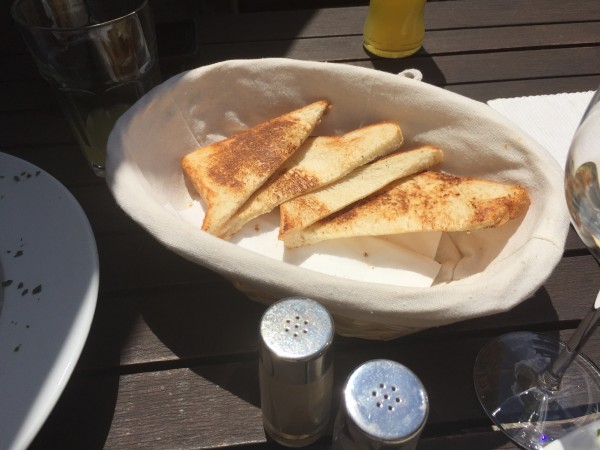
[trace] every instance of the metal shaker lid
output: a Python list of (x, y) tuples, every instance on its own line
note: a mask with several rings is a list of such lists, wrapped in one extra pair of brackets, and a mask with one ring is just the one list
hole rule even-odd
[(314, 381), (322, 376), (332, 363), (332, 357), (329, 351), (334, 337), (334, 323), (329, 313), (321, 304), (314, 300), (301, 297), (289, 297), (281, 300), (273, 304), (265, 311), (260, 322), (260, 342), (259, 346), (260, 362), (267, 373), (281, 380), (297, 384), (304, 384)]
[(425, 424), (428, 414), (428, 398), (424, 387), (415, 374), (403, 365), (394, 361), (380, 359), (366, 362), (357, 368), (348, 378), (342, 397), (342, 406), (348, 431), (352, 434), (355, 441), (363, 441), (366, 447), (380, 448), (384, 448), (388, 445), (398, 445), (408, 441), (419, 435)]

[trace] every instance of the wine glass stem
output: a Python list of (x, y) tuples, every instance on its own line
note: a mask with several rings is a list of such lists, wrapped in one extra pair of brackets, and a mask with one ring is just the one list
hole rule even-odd
[(559, 353), (556, 358), (548, 368), (540, 374), (539, 379), (541, 385), (547, 389), (552, 390), (558, 390), (560, 382), (564, 374), (570, 365), (587, 341), (598, 324), (600, 317), (600, 308), (596, 308), (598, 301), (595, 304), (581, 321), (573, 335)]

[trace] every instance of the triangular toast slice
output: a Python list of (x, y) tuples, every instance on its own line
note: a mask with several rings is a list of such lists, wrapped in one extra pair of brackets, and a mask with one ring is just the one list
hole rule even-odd
[(225, 225), (222, 237), (227, 239), (237, 232), (249, 221), (271, 211), (283, 202), (336, 181), (358, 167), (400, 148), (403, 142), (402, 131), (396, 123), (382, 122), (357, 129), (340, 136), (321, 136), (308, 138), (301, 148), (292, 155), (262, 187), (253, 194), (250, 198)]
[(301, 108), (259, 124), (223, 140), (198, 149), (182, 158), (181, 163), (184, 172), (206, 204), (207, 209), (202, 226), (203, 230), (218, 236), (221, 228), (247, 200), (307, 139), (330, 105), (327, 101), (321, 100)]
[(295, 198), (280, 205), (280, 224), (279, 239), (284, 241), (286, 246), (293, 247), (299, 233), (308, 226), (381, 189), (393, 181), (428, 169), (443, 161), (443, 152), (440, 148), (431, 146), (424, 146), (410, 150), (396, 152), (360, 167), (336, 182), (307, 194)]
[(510, 220), (524, 215), (531, 203), (526, 189), (519, 186), (472, 178), (464, 178), (438, 172), (425, 172), (393, 182), (380, 191), (316, 223), (302, 231), (289, 246), (294, 247), (313, 244), (324, 240), (367, 235), (373, 236), (426, 231), (439, 231), (446, 232), (467, 231), (501, 226)]

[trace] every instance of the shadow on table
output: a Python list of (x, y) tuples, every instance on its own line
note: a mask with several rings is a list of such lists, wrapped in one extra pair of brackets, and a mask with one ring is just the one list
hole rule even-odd
[[(442, 87), (445, 86), (447, 81), (443, 73), (438, 66), (435, 58), (428, 54), (426, 50), (422, 49), (415, 54), (405, 58), (393, 59), (389, 59), (376, 57), (371, 61), (374, 68), (385, 72), (396, 73), (396, 74), (408, 69), (418, 69), (422, 74), (422, 81), (434, 85)], [(365, 54), (370, 57), (372, 56), (365, 50)]]
[(203, 371), (194, 367), (206, 368), (206, 378), (253, 404), (259, 404), (254, 391), (246, 388), (255, 384), (251, 381), (257, 377), (256, 372), (258, 333), (258, 324), (266, 306), (253, 301), (237, 290), (224, 280), (221, 284), (211, 284), (173, 291), (169, 300), (159, 299), (147, 301), (140, 305), (140, 311), (145, 322), (159, 340), (163, 344), (181, 360), (177, 364)]
[(110, 296), (100, 294), (98, 300), (93, 322), (85, 345), (73, 374), (59, 400), (32, 444), (29, 450), (46, 449), (86, 449), (91, 450), (104, 448), (114, 415), (117, 402), (119, 386), (119, 374), (117, 369), (120, 365), (121, 351), (139, 317), (135, 305), (119, 297)]
[(30, 446), (28, 450), (47, 449), (85, 449), (90, 450), (103, 449), (111, 425), (117, 399), (119, 380), (118, 375), (90, 375), (76, 372), (68, 383), (55, 408)]
[[(189, 415), (196, 421), (210, 427), (201, 437), (221, 442), (226, 428), (243, 441), (252, 432), (252, 439), (261, 439), (260, 394), (258, 384), (257, 327), (265, 306), (251, 301), (232, 287), (208, 286), (201, 292), (180, 292), (173, 296), (169, 304), (157, 300), (144, 303), (141, 309), (143, 319), (160, 341), (181, 359), (177, 363), (183, 370), (178, 383), (180, 395), (185, 397), (186, 389), (192, 389), (199, 396), (187, 406)], [(473, 384), (473, 366), (478, 352), (493, 336), (508, 331), (523, 329), (556, 330), (560, 315), (553, 307), (551, 296), (545, 288), (541, 288), (529, 299), (509, 311), (491, 316), (465, 321), (385, 342), (338, 337), (335, 342), (335, 390), (332, 405), (332, 417), (336, 416), (343, 382), (355, 367), (369, 359), (386, 358), (398, 361), (410, 367), (424, 383), (432, 400), (430, 419), (422, 437), (424, 448), (445, 448), (448, 429), (478, 429), (487, 423), (487, 419), (475, 395)], [(463, 440), (469, 445), (476, 441), (482, 444), (479, 448), (493, 448), (509, 441), (501, 433), (484, 433), (479, 441), (469, 433)], [(447, 382), (439, 383), (439, 367), (453, 367), (445, 376)], [(318, 445), (328, 445), (332, 426)], [(206, 415), (207, 405), (211, 405), (210, 418)]]
[[(192, 367), (193, 371), (255, 406), (259, 406), (257, 364), (258, 323), (266, 307), (249, 299), (232, 287), (206, 286), (202, 292), (182, 291), (173, 295), (169, 301), (148, 301), (140, 306), (143, 319), (161, 343), (181, 359), (178, 364)], [(555, 331), (559, 317), (552, 304), (550, 294), (542, 287), (529, 299), (507, 312), (460, 322), (385, 342), (336, 337), (336, 346), (341, 353), (365, 350), (365, 359), (370, 355), (384, 356), (400, 347), (399, 343), (424, 342), (436, 342), (448, 336), (457, 335), (464, 337), (475, 336), (484, 340), (488, 336), (494, 336), (503, 332), (516, 330)], [(357, 362), (360, 357), (350, 358), (346, 372)]]
[[(74, 371), (56, 405), (28, 450), (47, 449), (83, 449), (92, 450), (103, 449), (111, 426), (117, 400), (119, 385), (119, 373), (106, 368), (117, 368), (120, 362), (120, 349), (129, 334), (136, 317), (133, 308), (123, 308), (121, 300), (100, 295), (88, 338)], [(98, 367), (105, 369), (98, 371), (93, 370)]]
[(436, 329), (423, 332), (420, 336), (430, 334), (434, 336), (440, 333), (448, 333), (452, 334), (460, 332), (462, 334), (493, 335), (514, 331), (556, 331), (559, 315), (553, 306), (551, 298), (546, 288), (540, 287), (533, 296), (507, 311), (500, 313), (459, 322)]
[[(249, 299), (224, 280), (151, 293), (136, 301), (135, 309), (152, 334), (152, 341), (140, 327), (146, 338), (125, 344), (133, 348), (143, 341), (144, 351), (158, 355), (156, 370), (171, 369), (179, 371), (171, 387), (183, 398), (194, 398), (185, 406), (190, 418), (199, 423), (198, 429), (217, 444), (226, 438), (223, 429), (230, 426), (230, 433), (246, 434), (239, 439), (248, 438), (247, 434), (252, 432), (252, 439), (261, 439), (260, 398), (258, 383), (258, 323), (266, 307)], [(376, 358), (389, 358), (407, 365), (421, 378), (433, 400), (431, 418), (423, 438), (434, 440), (444, 434), (448, 427), (470, 427), (488, 422), (475, 396), (473, 385), (473, 366), (478, 352), (492, 337), (507, 331), (524, 330), (557, 331), (561, 317), (565, 320), (565, 313), (555, 310), (550, 293), (542, 287), (529, 299), (507, 312), (465, 321), (385, 342), (335, 337), (335, 387), (341, 387), (349, 373), (362, 362)], [(439, 383), (439, 367), (452, 367), (445, 384)], [(334, 415), (339, 403), (338, 388), (333, 401)], [(456, 404), (461, 404), (460, 412), (456, 412)], [(207, 405), (212, 405), (207, 417)], [(192, 391), (195, 397), (185, 396)]]

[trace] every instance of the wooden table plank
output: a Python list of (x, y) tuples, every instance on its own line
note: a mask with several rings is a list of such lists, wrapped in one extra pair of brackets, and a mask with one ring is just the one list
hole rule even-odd
[(16, 143), (10, 146), (0, 146), (0, 151), (10, 154), (23, 159), (43, 169), (56, 178), (63, 184), (71, 189), (82, 186), (90, 187), (95, 185), (96, 189), (97, 195), (104, 196), (107, 189), (104, 179), (99, 178), (94, 175), (85, 159), (81, 150), (74, 141), (68, 144), (29, 146)]
[[(106, 435), (105, 448), (214, 448), (229, 445), (251, 444), (264, 441), (258, 394), (257, 361), (255, 359), (215, 365), (208, 365), (125, 374), (120, 376), (117, 386), (114, 374), (104, 372), (77, 374), (61, 400), (62, 406), (49, 419), (50, 423), (61, 418), (56, 416), (68, 412), (68, 419), (72, 425), (82, 425), (81, 414), (89, 410), (78, 398), (86, 398), (96, 410), (86, 417), (93, 419), (101, 411), (114, 411), (109, 430), (106, 421), (95, 427), (94, 435), (88, 436), (80, 431), (66, 433), (47, 427), (37, 440), (38, 444), (53, 442), (56, 448), (65, 448), (64, 443), (79, 440), (73, 448), (93, 448), (83, 445)], [(333, 409), (335, 415), (343, 382), (351, 371), (362, 362), (376, 358), (387, 358), (401, 362), (413, 370), (425, 385), (430, 401), (430, 413), (423, 437), (423, 441), (453, 435), (461, 442), (473, 427), (478, 430), (491, 425), (475, 396), (472, 380), (473, 365), (478, 352), (490, 338), (455, 338), (442, 341), (419, 341), (391, 347), (381, 345), (335, 352), (335, 387)], [(596, 360), (600, 360), (600, 336), (593, 336), (584, 350)], [(480, 439), (481, 449), (505, 448), (506, 441)], [(308, 449), (326, 445), (330, 438), (331, 425), (328, 434), (320, 443)], [(570, 335), (570, 330), (552, 333), (564, 339)], [(438, 382), (443, 371), (444, 383)]]
[(182, 359), (187, 364), (192, 360), (226, 360), (254, 355), (257, 349), (258, 324), (266, 306), (249, 299), (226, 282), (221, 282), (188, 288), (151, 289), (145, 292), (131, 293), (100, 297), (90, 336), (83, 351), (78, 368), (85, 371), (110, 367), (136, 366), (168, 361), (175, 364)]
[(560, 93), (571, 93), (591, 91), (595, 91), (600, 84), (600, 77), (597, 75), (584, 75), (582, 76), (568, 76), (564, 77), (522, 80), (514, 80), (465, 84), (457, 84), (445, 87), (448, 90), (476, 100), (485, 102), (492, 99), (499, 98), (507, 98), (537, 95), (550, 95)]
[[(81, 358), (79, 369), (86, 371), (103, 367), (149, 365), (155, 362), (170, 362), (178, 365), (182, 361), (245, 358), (257, 351), (257, 325), (266, 306), (251, 300), (214, 274), (214, 282), (197, 282), (193, 285), (181, 287), (179, 280), (167, 281), (169, 287), (154, 287), (154, 280), (139, 285), (138, 292), (118, 291), (111, 295), (101, 295), (91, 333)], [(587, 312), (600, 288), (600, 268), (591, 255), (562, 259), (551, 278), (530, 298), (511, 310), (490, 316), (458, 322), (454, 324), (430, 329), (412, 336), (407, 336), (386, 343), (339, 337), (342, 348), (369, 347), (395, 347), (403, 342), (436, 341), (459, 335), (485, 336), (509, 330), (526, 329), (550, 330), (558, 324), (572, 328)], [(151, 269), (141, 270), (153, 275), (149, 279), (156, 277)], [(164, 266), (172, 266), (173, 260), (167, 260)]]
[[(400, 60), (349, 61), (353, 64), (394, 73), (410, 68), (416, 68), (423, 73), (424, 81), (436, 85), (450, 88), (455, 85), (490, 83), (489, 99), (506, 95), (502, 92), (493, 93), (492, 88), (498, 86), (501, 81), (552, 79), (580, 76), (587, 77), (600, 75), (600, 45), (585, 47), (502, 52), (496, 53), (438, 56), (434, 57), (422, 56)], [(64, 118), (55, 111), (47, 111), (35, 110), (0, 114), (4, 125), (0, 132), (0, 146), (6, 148), (40, 145), (68, 145), (73, 143), (73, 138)], [(309, 59), (315, 57), (319, 51), (335, 53), (322, 41), (317, 49), (303, 50), (298, 56)], [(248, 55), (245, 51), (232, 47), (230, 57), (235, 58), (244, 55), (258, 57), (261, 52)], [(269, 46), (271, 53), (264, 56), (283, 56), (287, 51), (283, 45), (279, 50)], [(30, 133), (31, 127), (36, 127), (37, 133)]]
[(100, 266), (102, 270), (100, 280), (100, 288), (103, 293), (109, 293), (121, 291), (155, 289), (160, 287), (167, 288), (184, 285), (197, 286), (202, 286), (208, 283), (219, 282), (223, 279), (214, 272), (186, 260), (160, 244), (151, 236), (146, 233), (121, 234), (108, 237), (96, 237), (99, 251)]
[[(241, 363), (199, 368), (136, 374), (121, 377), (114, 418), (105, 446), (109, 448), (206, 448), (238, 444), (260, 442), (265, 440), (256, 388), (258, 379), (256, 363), (248, 364)], [(161, 426), (156, 426), (155, 417), (160, 417)]]
[(440, 56), (429, 57), (425, 56), (418, 56), (411, 59), (395, 60), (376, 60), (348, 62), (363, 67), (374, 68), (388, 72), (396, 73), (409, 68), (415, 68), (423, 72), (423, 80), (432, 84), (440, 86), (450, 86), (456, 84), (506, 81), (519, 80), (537, 80), (547, 78), (600, 75), (600, 46), (590, 46), (574, 48), (546, 49), (527, 51), (513, 51), (493, 53)]
[[(166, 60), (177, 61), (193, 59), (204, 63), (239, 57), (283, 56), (303, 59), (302, 53), (315, 49), (320, 49), (312, 58), (319, 60), (342, 60), (363, 59), (368, 57), (362, 48), (362, 25), (366, 12), (364, 7), (269, 13), (265, 14), (219, 15), (198, 16), (196, 25), (198, 34), (195, 54), (163, 55)], [(558, 45), (575, 45), (598, 42), (598, 4), (588, 0), (586, 5), (573, 1), (573, 5), (548, 1), (529, 2), (527, 11), (510, 7), (500, 0), (487, 2), (478, 2), (476, 8), (469, 2), (460, 1), (427, 3), (427, 8), (444, 9), (444, 13), (434, 11), (432, 17), (442, 17), (447, 27), (441, 28), (428, 24), (424, 47), (425, 51), (431, 55), (453, 52), (475, 51)], [(0, 80), (20, 81), (26, 77), (35, 79), (37, 73), (28, 54), (12, 56), (14, 62), (0, 76)], [(582, 6), (588, 7), (586, 21), (572, 26), (574, 11), (579, 11)], [(448, 28), (448, 18), (453, 18), (459, 21)], [(169, 47), (189, 46), (189, 42)], [(522, 35), (527, 29), (527, 39)], [(13, 35), (12, 41), (20, 40)], [(539, 24), (526, 27), (520, 25)], [(164, 40), (172, 38), (165, 35)], [(265, 21), (271, 25), (265, 27)], [(337, 42), (340, 47), (333, 47)]]
[[(210, 14), (198, 17), (198, 37), (200, 43), (250, 42), (289, 39), (301, 39), (339, 35), (361, 35), (364, 22), (367, 16), (368, 8), (363, 6), (357, 7), (326, 8), (319, 10), (300, 10), (230, 15)], [(426, 3), (425, 17), (426, 31), (498, 27), (510, 25), (553, 24), (582, 22), (580, 11), (586, 10), (585, 22), (600, 21), (600, 8), (595, 0), (571, 0), (559, 2), (546, 0), (532, 0), (525, 4), (518, 0), (482, 0), (477, 2), (456, 0), (457, 1), (431, 2)]]
[(460, 449), (474, 449), (515, 450), (519, 448), (508, 439), (502, 432), (487, 430), (483, 431), (477, 429), (473, 430), (469, 429), (455, 434), (450, 433), (442, 437), (424, 437), (419, 441), (418, 450), (437, 450)]
[[(363, 48), (361, 36), (337, 36), (312, 39), (230, 43), (216, 43), (202, 46), (197, 58), (189, 60), (188, 67), (207, 64), (230, 59), (276, 57), (285, 57), (294, 59), (339, 62), (363, 62), (363, 65), (394, 72), (396, 67), (418, 63), (421, 59), (456, 61), (445, 55), (460, 53), (455, 57), (482, 61), (469, 65), (455, 64), (461, 68), (469, 67), (475, 77), (483, 67), (478, 68), (473, 65), (486, 65), (486, 58), (499, 58), (489, 70), (510, 70), (514, 77), (515, 71), (510, 66), (502, 68), (501, 64), (511, 60), (519, 54), (512, 49), (524, 49), (520, 54), (529, 59), (538, 54), (543, 56), (557, 50), (547, 50), (547, 46), (565, 46), (570, 43), (579, 41), (593, 48), (600, 40), (597, 23), (582, 26), (582, 32), (565, 35), (560, 30), (574, 28), (559, 26), (544, 26), (539, 28), (532, 46), (525, 46), (519, 38), (522, 29), (489, 29), (433, 32), (427, 34), (422, 49), (416, 54), (408, 58), (393, 60), (378, 58), (371, 61), (368, 54)], [(555, 76), (554, 71), (559, 70), (561, 75), (568, 71), (570, 75), (598, 73), (598, 62), (591, 59), (598, 54), (580, 47), (572, 48), (568, 47), (561, 50), (553, 60), (544, 61), (548, 71), (543, 75), (548, 77)], [(462, 45), (468, 42), (467, 51), (478, 52), (499, 50), (504, 44), (505, 36), (512, 36), (504, 50), (498, 53), (472, 55), (461, 52)], [(572, 66), (562, 68), (560, 63), (568, 52), (575, 52), (571, 59), (578, 62)], [(539, 54), (534, 52), (535, 46), (540, 48)], [(485, 81), (489, 78), (485, 77), (476, 81)], [(536, 72), (530, 76), (540, 76)], [(392, 66), (392, 70), (385, 69)]]
[[(575, 27), (571, 24), (548, 24), (533, 26), (503, 27), (430, 31), (426, 33), (423, 48), (418, 54), (434, 55), (501, 50), (543, 48), (557, 46), (570, 46), (592, 44), (597, 44), (600, 39), (599, 22), (580, 23)], [(304, 59), (309, 54), (313, 60), (341, 61), (365, 59), (369, 57), (362, 44), (362, 35), (323, 36), (298, 40), (290, 38), (276, 41), (248, 41), (228, 43), (201, 43), (199, 53), (202, 59), (209, 62), (236, 58), (243, 54), (247, 57), (284, 56), (291, 58)], [(523, 39), (526, 32), (527, 39)]]
[(570, 23), (564, 24), (546, 24), (531, 26), (513, 26), (467, 29), (458, 29), (434, 31), (427, 31), (423, 45), (423, 50), (429, 55), (489, 51), (505, 51), (513, 49), (530, 49), (560, 46), (576, 46), (599, 43), (600, 37), (599, 22), (588, 22), (574, 26)]
[[(9, 114), (0, 114), (0, 119), (4, 125), (0, 130), (0, 148), (21, 148), (29, 146), (45, 146), (58, 145), (71, 146), (75, 142), (74, 137), (65, 119), (58, 110), (52, 111), (40, 111), (42, 110), (14, 112)], [(35, 132), (31, 131), (35, 128)]]
[(40, 76), (36, 76), (29, 79), (21, 79), (9, 81), (4, 81), (0, 82), (0, 113), (13, 113), (19, 111), (27, 111), (36, 109), (53, 110), (57, 110), (57, 103), (52, 93), (50, 86)]
[[(557, 2), (552, 0), (532, 0), (525, 2), (517, 0), (502, 0), (433, 2), (428, 4), (429, 9), (426, 13), (429, 27), (433, 29), (465, 28), (503, 26), (504, 25), (558, 23), (573, 22), (578, 23), (600, 19), (600, 4), (594, 0), (585, 0), (581, 1), (573, 0)], [(582, 11), (587, 12), (582, 15)]]
[[(468, 81), (461, 78), (450, 80), (442, 79), (439, 75), (434, 78), (428, 77), (425, 81), (444, 87), (449, 90), (479, 101), (485, 101), (500, 97), (512, 97), (532, 95), (554, 94), (561, 92), (578, 92), (596, 90), (600, 84), (600, 74), (586, 74), (578, 68), (574, 68), (571, 74), (565, 75), (526, 79), (512, 79), (492, 81)], [(10, 112), (11, 118), (6, 114), (2, 117), (12, 121), (17, 128), (14, 133), (24, 131), (26, 119), (18, 119), (22, 112), (25, 118), (30, 111), (39, 110), (36, 114), (40, 115), (39, 123), (52, 121), (51, 127), (57, 126), (62, 129), (61, 133), (67, 130), (66, 124), (60, 116), (53, 121), (51, 117), (60, 114), (57, 103), (44, 81), (35, 74), (37, 78), (30, 80), (7, 81), (0, 84), (4, 84), (5, 88), (1, 90), (0, 114)], [(421, 68), (430, 66), (431, 62), (413, 57), (390, 71), (394, 72), (414, 67)], [(4, 146), (15, 145), (16, 138), (9, 135), (4, 138)], [(29, 137), (27, 145), (35, 145), (35, 141)], [(188, 67), (182, 67), (183, 71), (197, 66), (189, 64)], [(431, 72), (435, 74), (440, 71), (433, 66)], [(527, 71), (520, 71), (520, 75), (527, 76)], [(4, 132), (11, 131), (8, 125)], [(474, 63), (477, 58), (471, 58)]]
[[(337, 35), (361, 34), (367, 11), (367, 6), (299, 10), (240, 14), (211, 14), (185, 1), (172, 2), (167, 9), (162, 3), (155, 5), (158, 26), (165, 24), (189, 23), (196, 28), (198, 42), (240, 42), (315, 37)], [(567, 23), (600, 20), (600, 8), (595, 0), (570, 0), (559, 2), (548, 0), (531, 0), (525, 4), (518, 0), (481, 0), (476, 2), (458, 0), (454, 1), (432, 2), (426, 3), (426, 30), (477, 28), (513, 25)], [(27, 52), (22, 39), (9, 16), (5, 13), (0, 31), (0, 55), (18, 56)], [(159, 35), (159, 41), (173, 38)], [(582, 9), (586, 11), (585, 19), (580, 18)], [(172, 31), (174, 27), (167, 27), (167, 31)]]

